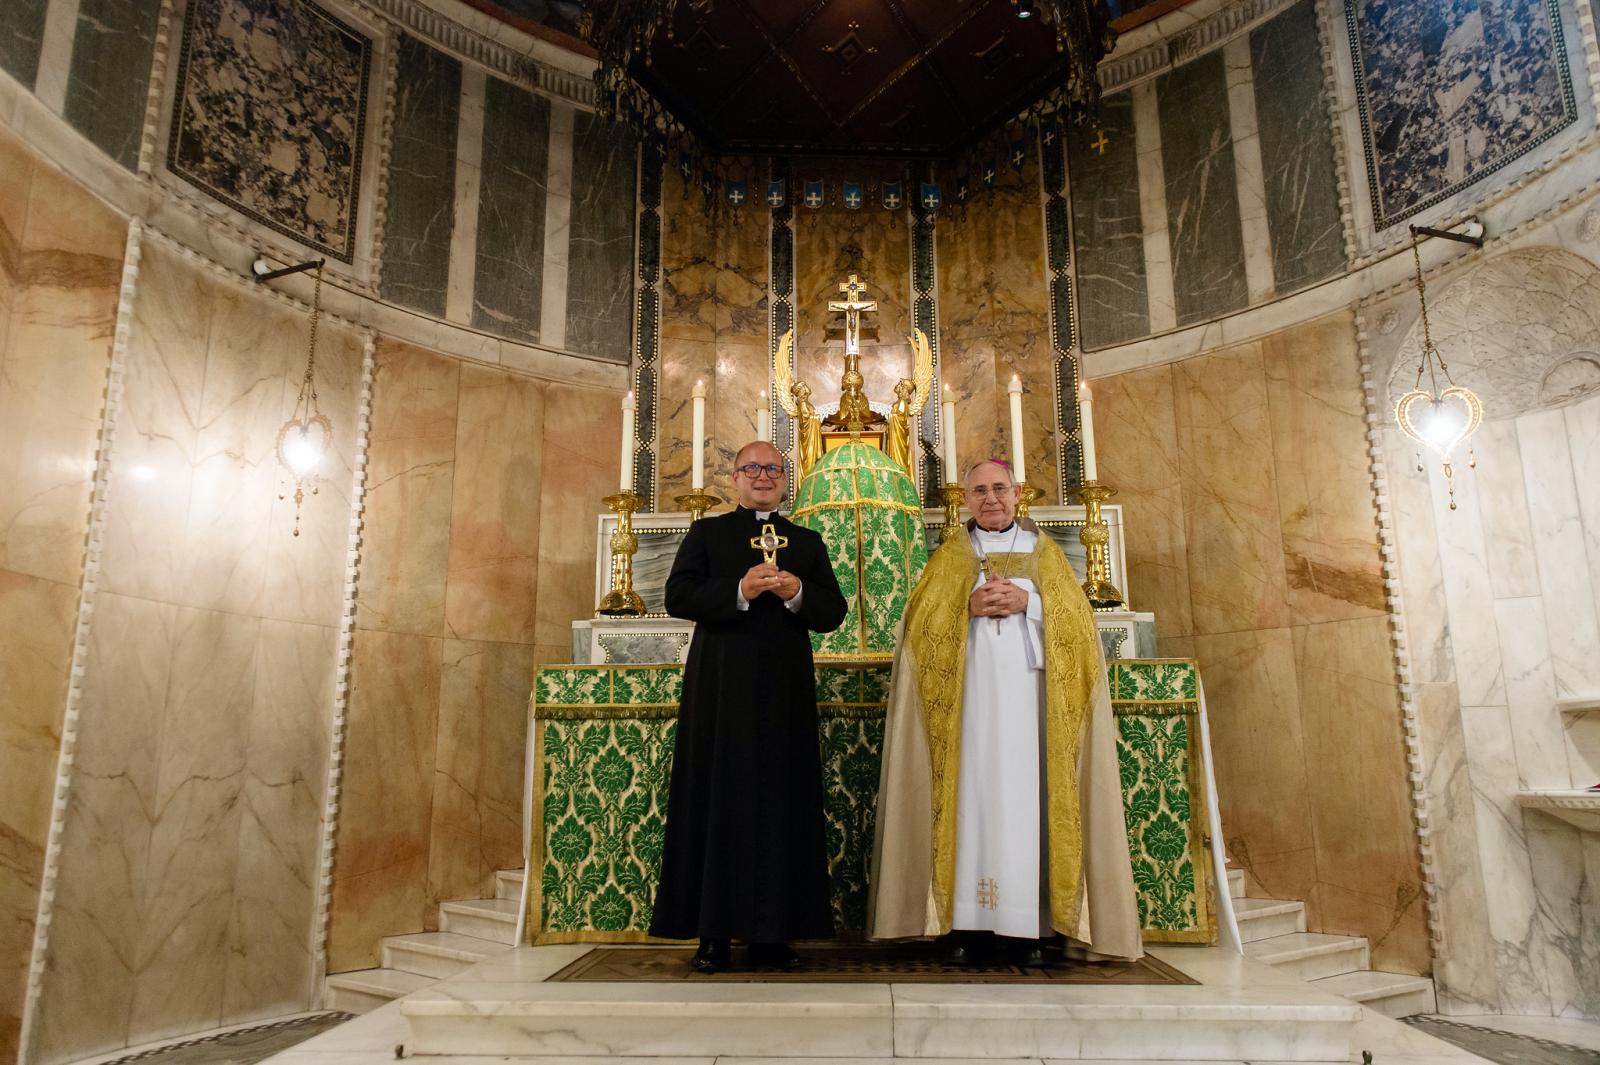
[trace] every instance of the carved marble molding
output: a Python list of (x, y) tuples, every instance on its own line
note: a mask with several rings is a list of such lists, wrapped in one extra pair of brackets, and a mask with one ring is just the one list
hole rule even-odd
[[(1447, 356), (1453, 381), (1473, 389), (1485, 402), (1485, 418), (1500, 419), (1577, 402), (1600, 391), (1600, 266), (1564, 248), (1538, 246), (1504, 251), (1473, 263), (1429, 296), (1431, 335)], [(1422, 339), (1420, 317), (1412, 325), (1395, 354), (1380, 399), (1390, 407), (1412, 387)]]
[[(545, 94), (592, 110), (595, 104), (595, 88), (592, 75), (594, 61), (575, 56), (577, 70), (566, 69), (528, 53), (537, 49), (539, 42), (508, 25), (493, 23), (493, 37), (465, 22), (475, 14), (463, 4), (459, 16), (446, 15), (418, 0), (353, 0), (416, 36), (505, 77)], [(507, 45), (506, 39), (527, 44), (527, 50), (521, 51)]]
[(1310, 0), (1314, 5), (1313, 12), (1317, 29), (1319, 51), (1323, 65), (1323, 104), (1328, 121), (1328, 131), (1334, 156), (1336, 185), (1345, 249), (1346, 269), (1358, 257), (1358, 240), (1353, 200), (1350, 162), (1339, 119), (1340, 79), (1335, 60), (1336, 51), (1334, 45), (1336, 30), (1333, 3)]
[(327, 948), (330, 925), (331, 890), (350, 689), (350, 678), (355, 624), (368, 449), (374, 382), (376, 336), (369, 331), (364, 339), (356, 428), (356, 448), (350, 502), (349, 529), (337, 650), (334, 699), (324, 791), (313, 931), (313, 1006), (320, 1008), (327, 967)]
[(1377, 515), (1383, 583), (1400, 705), (1403, 737), (1430, 942), (1436, 958), (1445, 955), (1445, 928), (1438, 873), (1434, 855), (1426, 767), (1412, 676), (1412, 658), (1406, 628), (1395, 520), (1389, 504), (1389, 477), (1383, 451), (1383, 434), (1390, 414), (1374, 372), (1372, 352), (1368, 343), (1367, 320), (1364, 306), (1357, 305), (1355, 316), (1356, 339), (1366, 412), (1368, 460)]
[(20, 1031), (18, 1061), (25, 1062), (31, 1059), (32, 1026), (42, 991), (62, 848), (62, 841), (74, 769), (83, 689), (99, 583), (106, 519), (106, 502), (113, 454), (123, 403), (124, 383), (145, 228), (136, 217), (129, 224), (126, 241), (92, 485), (81, 586), (61, 729), (60, 749), (42, 870)]
[[(1115, 52), (1099, 65), (1098, 76), (1103, 92), (1110, 93), (1125, 89), (1136, 83), (1155, 77), (1215, 49), (1244, 34), (1289, 6), (1297, 0), (1235, 0), (1187, 28), (1143, 46), (1136, 45), (1127, 54), (1119, 55)], [(1137, 42), (1138, 38), (1131, 34), (1126, 39)], [(1150, 25), (1161, 26), (1160, 18)]]

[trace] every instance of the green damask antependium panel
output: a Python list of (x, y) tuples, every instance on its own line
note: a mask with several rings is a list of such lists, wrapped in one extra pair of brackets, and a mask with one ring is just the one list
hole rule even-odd
[[(677, 667), (601, 666), (545, 667), (536, 674), (534, 716), (538, 739), (539, 875), (530, 887), (534, 934), (540, 942), (643, 940), (648, 926), (659, 870), (681, 669)], [(1146, 941), (1213, 942), (1215, 930), (1205, 836), (1202, 763), (1193, 742), (1198, 722), (1198, 677), (1192, 661), (1121, 661), (1110, 666), (1122, 786), (1141, 922)], [(860, 931), (865, 922), (889, 669), (885, 666), (823, 666), (816, 673), (827, 834), (835, 925), (843, 932)]]
[(927, 558), (922, 506), (914, 483), (902, 468), (877, 447), (863, 442), (848, 442), (826, 453), (803, 478), (796, 492), (793, 520), (820, 533), (827, 545), (834, 571), (850, 607), (844, 622), (833, 633), (813, 635), (813, 648), (818, 659), (890, 659), (894, 651), (894, 631)]

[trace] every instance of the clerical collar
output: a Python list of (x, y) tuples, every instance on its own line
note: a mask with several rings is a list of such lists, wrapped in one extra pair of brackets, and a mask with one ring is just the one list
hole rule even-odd
[(997, 535), (1002, 535), (1011, 531), (1016, 527), (1015, 519), (1006, 526), (998, 530), (990, 530), (978, 525), (976, 530), (981, 534)]
[(777, 514), (777, 510), (759, 511), (741, 505), (738, 509), (745, 511), (761, 521), (769, 521), (773, 515)]

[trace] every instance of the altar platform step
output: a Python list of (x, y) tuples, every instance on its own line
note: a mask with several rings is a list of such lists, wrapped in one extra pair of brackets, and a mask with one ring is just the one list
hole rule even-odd
[(1246, 888), (1243, 870), (1229, 869), (1228, 881), (1245, 955), (1293, 975), (1318, 988), (1359, 1003), (1395, 1019), (1436, 1010), (1435, 990), (1432, 978), (1370, 970), (1370, 943), (1363, 937), (1307, 932), (1303, 902), (1254, 898), (1243, 895)]
[(772, 1058), (1101, 1059), (1212, 1061), (1347, 1062), (1351, 1053), (1351, 1030), (1363, 1013), (1357, 1004), (1289, 980), (1218, 948), (1163, 948), (1162, 959), (1202, 981), (1197, 986), (751, 983), (639, 982), (622, 983), (546, 982), (546, 977), (587, 952), (583, 947), (523, 947), (402, 1000), (397, 1008), (409, 1027), (405, 1056), (684, 1058), (731, 1056)]

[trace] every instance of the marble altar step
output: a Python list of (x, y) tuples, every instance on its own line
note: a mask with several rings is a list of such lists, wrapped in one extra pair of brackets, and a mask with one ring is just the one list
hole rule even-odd
[(1269, 964), (1300, 979), (1309, 981), (1368, 969), (1370, 955), (1366, 938), (1307, 932), (1296, 932), (1290, 934), (1244, 944), (1243, 951), (1246, 957)]
[(497, 872), (495, 884), (496, 890), (495, 897), (499, 899), (520, 899), (522, 894), (524, 879), (523, 870), (502, 870)]
[(1304, 902), (1240, 897), (1235, 897), (1234, 902), (1235, 915), (1242, 942), (1246, 944), (1306, 930)]
[(674, 1057), (857, 1058), (869, 1057), (1106, 1059), (1346, 1062), (1360, 1006), (1312, 988), (1293, 986), (1099, 986), (749, 983), (594, 983), (480, 979), (476, 971), (415, 993), (398, 1004), (411, 1029), (406, 1055)]
[(516, 899), (496, 898), (465, 901), (444, 902), (440, 904), (440, 929), (507, 945), (515, 943), (516, 922), (518, 903)]
[(384, 968), (440, 979), (454, 975), (491, 956), (502, 953), (508, 949), (507, 945), (453, 932), (429, 932), (387, 937), (383, 940), (382, 959)]
[(331, 1010), (340, 1010), (352, 1013), (365, 1013), (395, 999), (434, 985), (437, 980), (433, 977), (385, 968), (378, 968), (327, 976), (325, 983), (324, 1007)]
[(1312, 981), (1312, 986), (1329, 991), (1396, 1019), (1436, 1011), (1435, 987), (1431, 978), (1376, 971), (1359, 971)]

